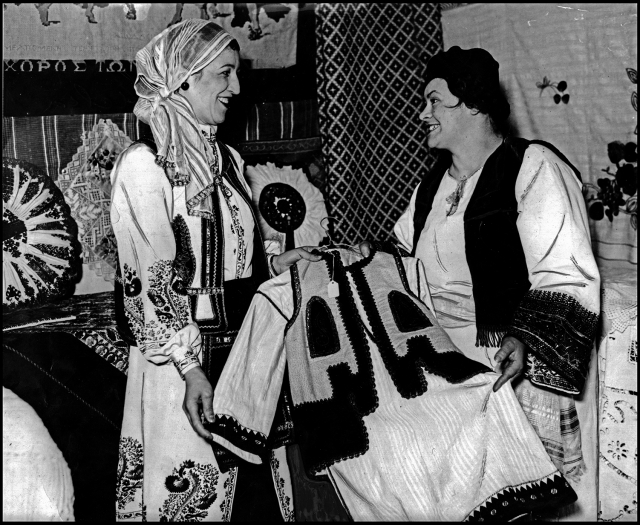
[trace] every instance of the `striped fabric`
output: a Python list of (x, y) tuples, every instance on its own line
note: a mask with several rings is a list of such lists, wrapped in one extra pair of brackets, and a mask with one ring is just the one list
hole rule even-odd
[(140, 137), (141, 127), (145, 127), (131, 112), (121, 114), (103, 114), (27, 117), (7, 117), (3, 118), (2, 138), (3, 142), (3, 157), (10, 157), (26, 160), (42, 168), (56, 182), (60, 172), (71, 160), (81, 143), (81, 138), (85, 131), (91, 131), (100, 119), (109, 119), (131, 139), (136, 140)]
[[(56, 182), (60, 172), (71, 160), (81, 143), (81, 136), (86, 131), (91, 131), (100, 119), (109, 119), (133, 141), (150, 133), (148, 126), (142, 122), (132, 113), (96, 114), (27, 117), (4, 117), (2, 134), (3, 156), (26, 160), (44, 169), (48, 175)], [(298, 151), (302, 146), (294, 144), (290, 141), (301, 141), (307, 143), (304, 139), (315, 139), (311, 149), (319, 149), (318, 111), (316, 99), (255, 104), (247, 108), (243, 137), (245, 141), (236, 145), (237, 151), (250, 150), (253, 142), (284, 141), (279, 149), (277, 142), (269, 147), (269, 151), (284, 152)]]
[(245, 140), (248, 142), (259, 141), (297, 139), (319, 136), (318, 121), (318, 109), (316, 99), (307, 100), (263, 103), (252, 106), (247, 113)]

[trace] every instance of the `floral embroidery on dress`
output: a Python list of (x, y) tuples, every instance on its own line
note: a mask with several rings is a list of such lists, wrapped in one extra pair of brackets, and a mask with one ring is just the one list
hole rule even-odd
[(163, 324), (177, 331), (183, 328), (190, 320), (190, 312), (187, 299), (175, 292), (171, 286), (171, 282), (173, 277), (173, 262), (168, 260), (162, 260), (153, 264), (149, 269), (149, 289), (147, 294), (154, 307), (158, 320)]
[(135, 493), (142, 489), (143, 475), (143, 448), (141, 443), (137, 440), (131, 437), (124, 437), (120, 439), (118, 464), (116, 493), (117, 505), (118, 510), (123, 510), (128, 503), (134, 501)]
[(280, 462), (276, 457), (274, 452), (272, 449), (270, 456), (270, 464), (273, 475), (279, 502), (284, 521), (295, 521), (295, 515), (290, 497), (285, 494), (285, 480), (280, 475), (279, 470)]
[(125, 313), (130, 325), (131, 330), (137, 342), (141, 344), (144, 339), (144, 308), (142, 298), (139, 296), (141, 292), (141, 282), (135, 270), (125, 263), (123, 266), (124, 277), (122, 281), (124, 292), (123, 300)]
[(200, 521), (208, 516), (208, 510), (218, 496), (215, 489), (219, 476), (219, 471), (212, 465), (208, 464), (204, 465), (198, 464), (191, 460), (185, 460), (178, 468), (174, 468), (173, 472), (165, 480), (165, 486), (170, 493), (160, 510), (161, 516), (159, 521)]
[(231, 521), (231, 515), (235, 485), (238, 471), (237, 467), (229, 469), (228, 476), (223, 485), (225, 492), (224, 499), (220, 506), (220, 509), (222, 513), (221, 521), (226, 522)]

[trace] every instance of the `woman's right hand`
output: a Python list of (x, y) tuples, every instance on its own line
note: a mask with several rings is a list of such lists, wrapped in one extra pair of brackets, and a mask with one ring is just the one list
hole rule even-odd
[(368, 241), (362, 241), (358, 246), (359, 249), (363, 257), (367, 257), (370, 255), (371, 247), (371, 243)]
[(213, 422), (214, 417), (212, 405), (213, 397), (213, 388), (199, 365), (185, 373), (185, 382), (186, 386), (183, 404), (183, 409), (192, 427), (197, 434), (205, 439), (210, 440), (212, 439), (211, 433), (204, 428), (201, 419), (201, 409), (207, 421)]

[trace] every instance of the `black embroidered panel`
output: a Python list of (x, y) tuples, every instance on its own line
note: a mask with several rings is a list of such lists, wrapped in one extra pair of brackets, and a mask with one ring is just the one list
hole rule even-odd
[(592, 347), (598, 327), (599, 315), (591, 312), (580, 305), (573, 297), (563, 293), (533, 290), (526, 294), (515, 313), (514, 321), (509, 333), (529, 346), (535, 355), (579, 391), (583, 388), (587, 376)]
[(404, 333), (411, 332), (427, 328), (433, 326), (428, 318), (413, 301), (410, 297), (396, 290), (392, 290), (388, 295), (389, 306), (395, 322), (399, 330)]
[(311, 358), (323, 357), (337, 353), (340, 349), (340, 345), (339, 338), (335, 322), (329, 306), (324, 299), (314, 295), (307, 303), (306, 312), (306, 317), (307, 335)]
[(189, 231), (185, 220), (181, 215), (177, 215), (172, 224), (176, 246), (176, 257), (173, 263), (174, 277), (172, 288), (181, 295), (187, 295), (186, 289), (192, 285), (196, 269), (195, 260)]
[(266, 450), (267, 439), (263, 434), (254, 432), (243, 427), (231, 416), (221, 415), (215, 414), (213, 422), (204, 425), (209, 431), (216, 434), (225, 439), (241, 450), (245, 451), (258, 456), (263, 456)]
[(481, 522), (490, 521), (505, 522), (522, 515), (536, 510), (549, 509), (570, 504), (577, 500), (577, 495), (562, 475), (558, 472), (554, 477), (536, 481), (517, 487), (507, 488), (495, 494), (469, 514), (463, 521)]
[(209, 514), (208, 510), (217, 498), (216, 488), (219, 477), (219, 470), (213, 464), (200, 464), (190, 460), (185, 460), (180, 466), (173, 469), (172, 474), (166, 477), (165, 484), (168, 494), (161, 508), (160, 522), (189, 521), (200, 521), (206, 519)]
[(436, 352), (429, 338), (424, 335), (420, 335), (407, 340), (408, 354), (416, 355), (416, 362), (418, 362), (430, 373), (444, 378), (450, 383), (457, 384), (465, 381), (478, 374), (483, 373), (492, 372), (490, 368), (483, 364), (467, 357), (463, 354), (455, 351)]
[[(338, 254), (323, 253), (328, 273), (330, 266), (329, 261), (333, 258), (334, 279), (339, 285), (341, 293), (336, 299), (338, 310), (353, 351), (358, 371), (353, 373), (346, 362), (330, 366), (327, 371), (334, 396), (330, 399), (304, 403), (293, 407), (293, 412), (296, 435), (308, 474), (311, 476), (338, 461), (365, 454), (369, 447), (368, 434), (362, 418), (375, 410), (379, 402), (376, 390), (370, 351), (364, 330), (360, 322), (357, 307), (348, 282), (345, 269)], [(297, 272), (292, 272), (292, 276), (299, 278)]]

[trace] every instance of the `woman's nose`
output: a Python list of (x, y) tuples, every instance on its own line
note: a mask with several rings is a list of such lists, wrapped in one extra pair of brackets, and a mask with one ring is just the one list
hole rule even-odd
[(420, 112), (419, 118), (420, 120), (424, 120), (428, 119), (431, 115), (431, 109), (428, 103), (427, 105), (421, 113)]
[(240, 84), (239, 79), (236, 73), (235, 72), (231, 75), (230, 79), (229, 90), (234, 95), (238, 95), (240, 92)]

